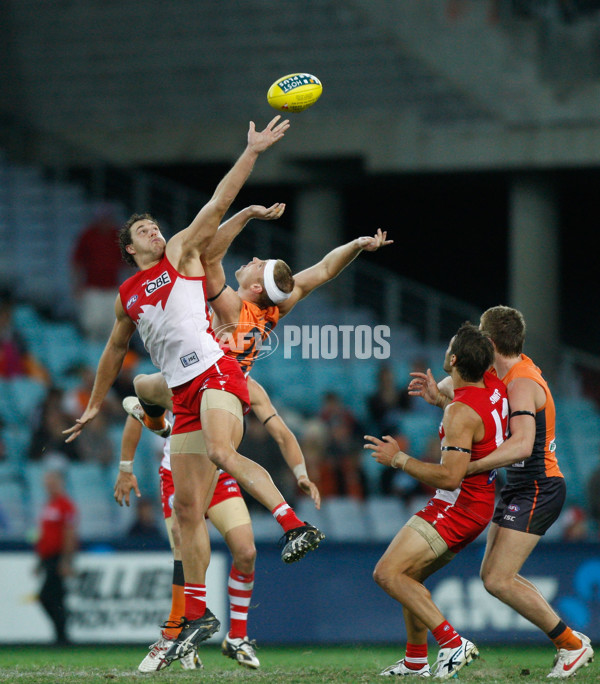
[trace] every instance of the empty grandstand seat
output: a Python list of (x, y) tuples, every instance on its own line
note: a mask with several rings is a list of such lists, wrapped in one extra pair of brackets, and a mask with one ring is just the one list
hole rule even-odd
[(294, 505), (294, 509), (298, 517), (303, 521), (307, 521), (317, 527), (328, 536), (331, 526), (329, 512), (322, 502), (321, 509), (317, 510), (312, 499), (303, 495), (297, 499)]
[(365, 512), (368, 520), (369, 536), (372, 541), (377, 541), (388, 542), (392, 540), (410, 516), (410, 515), (401, 501), (395, 497), (374, 496), (365, 501)]
[(363, 502), (357, 500), (349, 497), (332, 497), (323, 500), (322, 507), (329, 518), (327, 536), (334, 541), (365, 541), (369, 539), (369, 531)]
[(410, 413), (404, 413), (400, 422), (401, 433), (407, 437), (409, 441), (409, 446), (408, 453), (418, 458), (425, 452), (429, 441), (438, 434), (438, 428), (442, 415), (440, 411), (438, 417), (433, 413)]
[(13, 407), (17, 414), (19, 421), (26, 425), (30, 424), (34, 413), (45, 397), (47, 390), (45, 385), (39, 381), (28, 377), (17, 377), (10, 380), (7, 387), (12, 403)]
[(0, 481), (0, 539), (15, 540), (24, 538), (32, 522), (29, 510), (26, 505), (24, 489), (19, 480), (15, 477)]

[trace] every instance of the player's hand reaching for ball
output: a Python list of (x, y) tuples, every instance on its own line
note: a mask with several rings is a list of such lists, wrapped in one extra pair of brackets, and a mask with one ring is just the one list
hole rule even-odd
[(255, 124), (251, 120), (248, 135), (248, 147), (255, 153), (260, 154), (273, 144), (283, 137), (290, 125), (289, 119), (279, 122), (281, 116), (277, 114), (261, 132), (256, 131)]
[(260, 205), (251, 205), (249, 208), (253, 218), (263, 220), (275, 220), (280, 218), (284, 213), (286, 206), (284, 203), (276, 203), (267, 208)]
[(357, 243), (359, 248), (365, 251), (373, 252), (377, 250), (381, 247), (386, 246), (393, 243), (393, 240), (387, 240), (387, 231), (383, 231), (379, 228), (373, 237), (366, 236), (357, 238)]

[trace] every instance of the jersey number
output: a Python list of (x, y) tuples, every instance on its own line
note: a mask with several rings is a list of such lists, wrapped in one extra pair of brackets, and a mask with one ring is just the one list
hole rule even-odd
[(503, 431), (502, 423), (502, 419), (507, 419), (509, 411), (508, 402), (507, 398), (502, 398), (502, 412), (501, 417), (497, 408), (492, 409), (492, 414), (496, 427), (495, 443), (498, 448), (508, 436), (508, 420), (506, 423), (506, 427)]

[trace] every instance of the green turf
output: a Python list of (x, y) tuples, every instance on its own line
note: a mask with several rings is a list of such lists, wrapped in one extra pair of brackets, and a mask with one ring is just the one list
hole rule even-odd
[[(114, 682), (138, 682), (149, 679), (170, 683), (242, 681), (265, 682), (281, 684), (300, 684), (342, 682), (352, 684), (382, 681), (378, 676), (379, 671), (402, 656), (402, 652), (392, 647), (370, 646), (335, 647), (318, 646), (278, 647), (264, 647), (257, 652), (262, 665), (259, 671), (246, 671), (233, 661), (222, 656), (217, 646), (201, 646), (201, 656), (206, 668), (200, 672), (184, 672), (178, 663), (157, 674), (143, 675), (137, 672), (137, 666), (146, 653), (143, 647), (78, 647), (59, 649), (36, 647), (0, 647), (0, 682), (47, 684), (84, 682), (88, 684)], [(549, 681), (545, 678), (552, 664), (553, 652), (551, 647), (540, 648), (518, 647), (492, 647), (482, 646), (480, 658), (462, 670), (453, 682), (477, 682), (481, 684), (499, 684), (519, 682), (535, 684)], [(582, 684), (600, 681), (600, 670), (593, 664), (576, 674), (575, 682)], [(430, 663), (434, 661), (435, 649), (430, 650)]]

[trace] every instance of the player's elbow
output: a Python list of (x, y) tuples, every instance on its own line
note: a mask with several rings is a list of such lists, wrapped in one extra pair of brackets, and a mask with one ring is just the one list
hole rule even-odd
[(437, 486), (441, 489), (448, 491), (453, 491), (459, 488), (464, 477), (458, 477), (453, 474), (447, 474), (442, 477), (441, 482)]

